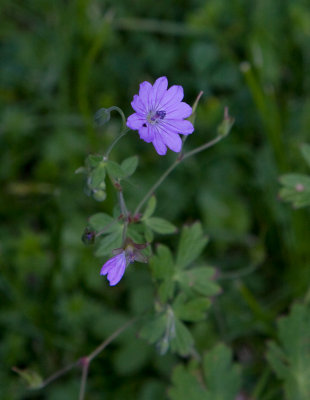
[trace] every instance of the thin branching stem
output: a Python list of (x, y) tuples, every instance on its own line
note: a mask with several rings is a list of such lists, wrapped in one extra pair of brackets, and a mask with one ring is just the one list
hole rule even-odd
[(225, 137), (224, 135), (220, 135), (215, 138), (215, 139), (200, 146), (184, 154), (180, 154), (176, 160), (174, 162), (160, 177), (150, 189), (143, 198), (138, 205), (135, 210), (134, 215), (138, 214), (143, 206), (156, 190), (162, 183), (166, 178), (181, 162), (190, 157), (196, 154), (213, 146), (220, 141)]

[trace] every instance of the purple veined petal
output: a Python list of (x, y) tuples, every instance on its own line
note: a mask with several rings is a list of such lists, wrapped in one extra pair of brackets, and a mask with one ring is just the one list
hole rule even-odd
[(114, 267), (115, 263), (116, 263), (115, 258), (119, 257), (117, 256), (115, 256), (113, 257), (106, 262), (102, 267), (100, 273), (100, 275), (106, 275), (109, 271), (110, 269)]
[(145, 115), (147, 112), (147, 103), (144, 102), (138, 95), (134, 95), (133, 100), (131, 103), (132, 108), (138, 113), (142, 115)]
[(141, 128), (143, 124), (144, 123), (146, 122), (145, 118), (139, 114), (135, 113), (134, 113), (127, 118), (127, 127), (128, 127), (133, 130), (137, 130)]
[(166, 127), (164, 123), (162, 125), (158, 125), (157, 128), (161, 137), (167, 147), (168, 146), (172, 151), (176, 152), (180, 152), (182, 148), (182, 141), (180, 137), (177, 133), (173, 132), (168, 128)]
[(109, 281), (109, 285), (111, 286), (115, 286), (122, 278), (124, 274), (126, 267), (126, 262), (120, 265), (118, 269), (115, 269), (108, 272), (107, 278)]
[(154, 138), (152, 142), (155, 148), (155, 149), (159, 155), (165, 155), (167, 151), (167, 148), (161, 136), (158, 132), (154, 130)]
[(153, 127), (146, 124), (146, 126), (142, 126), (139, 130), (139, 134), (141, 139), (148, 143), (152, 142), (154, 139), (154, 129)]
[(150, 92), (149, 93), (149, 104), (151, 108), (151, 110), (157, 110), (160, 103), (163, 97), (167, 91), (168, 83), (167, 77), (163, 76), (163, 77), (158, 78), (155, 82)]
[(192, 113), (192, 109), (188, 104), (184, 102), (179, 102), (181, 103), (172, 104), (169, 106), (165, 108), (166, 114), (166, 119), (179, 119), (188, 118)]
[(182, 86), (177, 85), (173, 85), (166, 91), (161, 101), (158, 106), (159, 109), (163, 109), (164, 110), (168, 107), (174, 104), (181, 102), (184, 96), (184, 91), (182, 87)]
[(125, 253), (124, 251), (119, 254), (113, 257), (106, 262), (103, 266), (100, 273), (102, 275), (107, 275), (107, 279), (108, 279), (110, 283), (110, 287), (115, 285), (119, 282), (123, 275), (125, 271), (126, 267), (126, 258)]
[(181, 134), (186, 135), (193, 133), (194, 129), (194, 127), (190, 121), (186, 120), (179, 120), (169, 119), (165, 119), (164, 122), (165, 125), (170, 131)]
[(139, 94), (140, 100), (141, 98), (143, 102), (147, 104), (147, 108), (149, 109), (149, 94), (152, 89), (152, 85), (149, 82), (145, 81), (140, 84)]

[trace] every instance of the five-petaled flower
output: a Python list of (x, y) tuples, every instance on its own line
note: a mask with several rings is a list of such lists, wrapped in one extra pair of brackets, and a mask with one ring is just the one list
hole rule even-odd
[(153, 86), (147, 81), (140, 84), (139, 95), (135, 95), (131, 104), (133, 108), (136, 112), (128, 117), (127, 122), (127, 126), (131, 129), (139, 131), (140, 138), (149, 143), (152, 142), (158, 154), (162, 155), (166, 154), (168, 146), (173, 152), (180, 152), (182, 147), (182, 141), (179, 134), (187, 135), (193, 132), (194, 128), (191, 122), (185, 119), (191, 115), (192, 109), (188, 104), (182, 101), (184, 94), (182, 86), (174, 85), (167, 90), (168, 84), (168, 79), (164, 76), (157, 79)]

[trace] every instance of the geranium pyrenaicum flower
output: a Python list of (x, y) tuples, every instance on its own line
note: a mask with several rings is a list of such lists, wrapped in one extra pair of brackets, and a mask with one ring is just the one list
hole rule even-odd
[(149, 143), (152, 142), (158, 154), (162, 155), (166, 154), (168, 146), (173, 152), (180, 152), (182, 147), (182, 141), (179, 134), (187, 135), (193, 132), (194, 128), (191, 122), (185, 119), (191, 115), (192, 109), (188, 104), (182, 101), (184, 94), (182, 86), (175, 85), (168, 88), (168, 79), (164, 76), (157, 79), (153, 85), (146, 81), (140, 84), (139, 95), (135, 95), (131, 104), (133, 108), (136, 112), (128, 117), (127, 121), (127, 125), (130, 129), (139, 131), (140, 138)]
[(122, 251), (122, 252), (116, 255), (107, 261), (103, 266), (101, 270), (100, 275), (107, 275), (107, 279), (109, 280), (110, 287), (115, 285), (120, 281), (124, 274), (127, 264), (126, 256), (125, 255), (125, 251)]

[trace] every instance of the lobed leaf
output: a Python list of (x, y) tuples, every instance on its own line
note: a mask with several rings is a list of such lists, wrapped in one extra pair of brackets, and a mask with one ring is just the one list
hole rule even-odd
[(203, 234), (201, 223), (197, 222), (190, 226), (185, 226), (182, 230), (181, 236), (178, 248), (176, 264), (178, 269), (182, 269), (186, 267), (198, 257), (209, 240)]
[(281, 319), (278, 323), (278, 330), (279, 346), (272, 341), (268, 347), (267, 359), (275, 372), (280, 379), (284, 381), (285, 398), (288, 400), (306, 400), (310, 399), (310, 342), (309, 338), (310, 326), (310, 309), (309, 305), (299, 304), (295, 304), (292, 308), (289, 315)]

